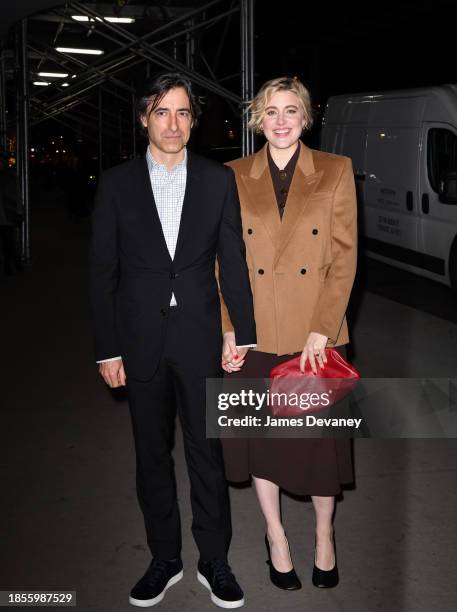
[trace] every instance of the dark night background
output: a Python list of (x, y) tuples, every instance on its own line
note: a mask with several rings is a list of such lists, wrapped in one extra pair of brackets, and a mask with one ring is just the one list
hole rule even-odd
[(328, 97), (334, 94), (395, 89), (457, 82), (455, 58), (457, 8), (455, 2), (405, 2), (397, 1), (371, 2), (353, 1), (335, 4), (295, 2), (271, 3), (258, 3), (256, 15), (256, 85), (279, 74), (298, 75), (309, 87), (315, 107), (323, 108)]
[(353, 1), (334, 5), (293, 2), (284, 2), (281, 9), (273, 3), (257, 3), (256, 57), (260, 81), (278, 73), (298, 73), (309, 84), (315, 99), (322, 103), (331, 94), (369, 90), (389, 89), (455, 82), (455, 33), (457, 10), (454, 2), (400, 2), (357, 2)]

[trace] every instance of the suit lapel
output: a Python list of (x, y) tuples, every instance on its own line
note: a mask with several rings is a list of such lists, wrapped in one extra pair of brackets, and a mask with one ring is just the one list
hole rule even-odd
[(195, 217), (193, 209), (195, 201), (198, 201), (197, 196), (200, 180), (193, 153), (187, 149), (187, 169), (186, 184), (179, 229), (174, 259), (175, 263), (184, 249), (185, 245), (189, 243), (190, 234), (193, 233), (193, 218)]
[(304, 213), (308, 205), (310, 198), (317, 187), (322, 177), (322, 171), (316, 172), (315, 171), (311, 150), (300, 142), (300, 153), (290, 187), (278, 237), (275, 261), (277, 261), (296, 229), (300, 218)]
[(281, 227), (281, 223), (273, 185), (268, 165), (267, 152), (267, 144), (255, 155), (249, 175), (243, 175), (242, 180), (248, 192), (249, 198), (246, 204), (252, 211), (263, 223), (274, 246), (277, 246), (278, 238)]
[(138, 173), (140, 189), (140, 197), (138, 202), (146, 217), (151, 222), (155, 235), (162, 243), (162, 247), (166, 255), (171, 260), (157, 209), (152, 188), (148, 167), (145, 155), (137, 160), (138, 164)]

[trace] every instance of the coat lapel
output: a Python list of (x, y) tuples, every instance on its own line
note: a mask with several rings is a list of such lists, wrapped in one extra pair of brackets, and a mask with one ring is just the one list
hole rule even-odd
[(193, 210), (193, 202), (199, 201), (196, 195), (200, 182), (200, 177), (195, 162), (195, 158), (192, 152), (187, 149), (187, 169), (186, 184), (179, 229), (174, 260), (175, 262), (181, 254), (186, 244), (188, 244), (190, 238), (193, 233), (193, 220), (195, 217)]
[(274, 246), (277, 246), (278, 238), (281, 227), (281, 223), (273, 185), (268, 165), (267, 152), (267, 144), (255, 155), (249, 175), (243, 175), (242, 180), (250, 197), (246, 204), (262, 221)]
[(290, 187), (280, 229), (277, 244), (275, 261), (277, 261), (294, 233), (297, 227), (300, 218), (304, 213), (311, 197), (318, 185), (322, 177), (323, 171), (315, 172), (312, 154), (310, 149), (300, 142), (300, 153)]
[(158, 213), (151, 184), (149, 172), (145, 155), (137, 160), (138, 166), (138, 172), (140, 188), (140, 193), (139, 204), (143, 209), (145, 216), (151, 223), (154, 229), (155, 234), (162, 243), (162, 248), (166, 255), (171, 260)]

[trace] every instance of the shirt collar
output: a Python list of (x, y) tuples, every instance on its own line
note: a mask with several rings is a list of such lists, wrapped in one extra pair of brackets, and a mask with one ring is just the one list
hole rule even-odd
[(184, 155), (183, 159), (170, 170), (168, 170), (166, 166), (155, 160), (151, 153), (149, 145), (148, 144), (146, 151), (146, 158), (150, 169), (154, 168), (159, 169), (165, 170), (169, 173), (179, 168), (186, 167), (187, 161), (187, 147), (184, 147)]
[(299, 157), (300, 151), (300, 143), (298, 143), (297, 147), (293, 155), (289, 161), (286, 165), (283, 170), (280, 170), (278, 166), (275, 163), (271, 155), (269, 145), (267, 148), (267, 155), (270, 172), (274, 172), (278, 174), (280, 172), (284, 172), (289, 175), (293, 175)]

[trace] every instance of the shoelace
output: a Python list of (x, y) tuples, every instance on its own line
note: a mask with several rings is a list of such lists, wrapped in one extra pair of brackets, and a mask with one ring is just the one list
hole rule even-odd
[(148, 582), (154, 582), (158, 578), (160, 578), (162, 574), (166, 575), (167, 571), (167, 561), (160, 559), (154, 559), (148, 571), (148, 575), (147, 576)]
[(221, 560), (213, 560), (212, 564), (214, 571), (214, 577), (221, 587), (223, 587), (229, 584), (232, 584), (236, 581), (232, 573), (231, 574), (230, 568), (226, 562)]

